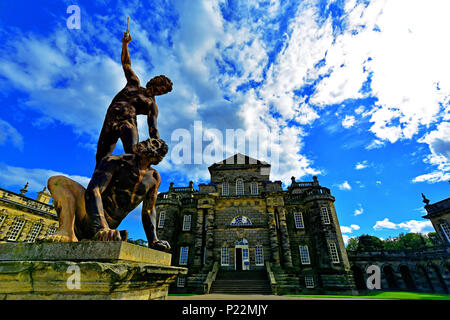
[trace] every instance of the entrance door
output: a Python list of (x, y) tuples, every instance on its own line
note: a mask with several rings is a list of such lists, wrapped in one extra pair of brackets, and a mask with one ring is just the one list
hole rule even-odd
[(242, 248), (236, 248), (235, 253), (236, 256), (235, 261), (236, 270), (242, 270)]

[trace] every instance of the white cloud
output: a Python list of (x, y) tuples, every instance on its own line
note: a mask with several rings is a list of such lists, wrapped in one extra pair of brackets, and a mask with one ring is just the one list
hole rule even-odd
[(434, 230), (430, 221), (423, 221), (411, 220), (403, 222), (397, 224), (392, 222), (386, 217), (383, 221), (377, 221), (373, 228), (374, 230), (387, 229), (404, 229), (409, 231), (407, 232), (418, 233), (424, 233), (429, 232)]
[(44, 186), (47, 186), (47, 181), (51, 176), (60, 175), (64, 175), (86, 187), (91, 179), (83, 176), (75, 175), (70, 175), (52, 170), (35, 168), (33, 169), (18, 167), (8, 166), (0, 163), (0, 179), (2, 182), (2, 186), (5, 187), (18, 186), (23, 187), (27, 181), (29, 183), (28, 190), (37, 192), (42, 190)]
[(344, 182), (338, 185), (338, 188), (341, 190), (351, 190), (351, 187), (349, 183), (347, 182), (349, 181), (344, 181)]
[(383, 147), (385, 144), (386, 143), (382, 141), (377, 139), (375, 139), (368, 145), (367, 145), (365, 149), (369, 150), (376, 149)]
[(357, 209), (355, 209), (354, 214), (354, 216), (357, 216), (363, 214), (364, 210), (361, 206)]
[(346, 115), (344, 119), (342, 121), (342, 126), (347, 129), (352, 127), (355, 123), (355, 118), (354, 116)]
[(10, 141), (15, 147), (22, 151), (23, 149), (23, 138), (21, 134), (10, 124), (4, 120), (0, 119), (0, 145), (4, 144)]
[(350, 226), (350, 227), (345, 226), (341, 226), (340, 228), (342, 233), (351, 233), (355, 230), (359, 230), (360, 228), (360, 226), (353, 224), (351, 225)]
[(359, 162), (355, 165), (355, 169), (357, 170), (361, 170), (367, 168), (368, 166), (367, 160), (363, 160), (365, 161)]

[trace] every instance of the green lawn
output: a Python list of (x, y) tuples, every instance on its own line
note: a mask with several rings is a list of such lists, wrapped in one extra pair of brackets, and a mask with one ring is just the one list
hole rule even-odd
[(375, 292), (371, 292), (367, 295), (353, 296), (331, 295), (285, 295), (288, 296), (309, 297), (336, 298), (360, 298), (381, 299), (392, 299), (415, 300), (450, 300), (450, 294), (434, 294), (428, 293), (406, 292), (391, 292), (377, 291)]

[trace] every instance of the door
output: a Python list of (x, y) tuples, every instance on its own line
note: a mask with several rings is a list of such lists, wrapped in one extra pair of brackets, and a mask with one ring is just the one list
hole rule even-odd
[(235, 251), (235, 269), (238, 270), (242, 270), (242, 248), (236, 248)]

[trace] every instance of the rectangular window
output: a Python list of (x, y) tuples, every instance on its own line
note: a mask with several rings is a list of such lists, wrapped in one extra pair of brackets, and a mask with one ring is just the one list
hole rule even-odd
[(244, 190), (243, 181), (241, 180), (237, 180), (236, 183), (236, 194), (238, 195), (242, 195), (244, 194)]
[(31, 232), (28, 237), (27, 242), (31, 243), (35, 241), (38, 235), (42, 228), (42, 224), (37, 223), (36, 225), (35, 223), (31, 231)]
[(19, 237), (22, 230), (25, 224), (25, 220), (16, 219), (12, 226), (11, 226), (9, 235), (8, 240), (11, 241), (16, 241)]
[(191, 215), (186, 215), (184, 216), (183, 227), (183, 231), (189, 231), (191, 228)]
[(222, 195), (227, 196), (229, 195), (229, 184), (227, 183), (223, 183), (222, 186)]
[(329, 212), (327, 207), (322, 207), (321, 210), (321, 215), (322, 223), (325, 224), (330, 224)]
[(222, 247), (221, 250), (221, 265), (224, 266), (228, 266), (229, 264), (229, 248), (227, 247)]
[(55, 233), (57, 229), (55, 226), (53, 226), (49, 227), (49, 228), (46, 235), (47, 236), (51, 235)]
[(0, 228), (5, 220), (5, 216), (3, 215), (2, 215), (0, 217)]
[(179, 265), (187, 265), (188, 258), (188, 254), (189, 248), (187, 247), (181, 247), (180, 250), (180, 254)]
[(314, 278), (310, 276), (306, 276), (305, 279), (305, 284), (306, 288), (314, 288)]
[(334, 242), (329, 242), (328, 245), (329, 245), (329, 249), (332, 262), (334, 263), (338, 263), (340, 262), (338, 253), (336, 245)]
[(447, 241), (450, 242), (450, 228), (448, 224), (447, 223), (444, 223), (440, 224), (441, 229), (443, 233), (446, 238)]
[(258, 266), (264, 265), (264, 261), (263, 248), (262, 246), (256, 246), (255, 251), (255, 264)]
[(258, 193), (258, 184), (256, 182), (252, 182), (251, 185), (251, 194), (253, 195), (257, 195)]
[(177, 287), (185, 287), (186, 279), (187, 278), (183, 276), (179, 276), (178, 279), (177, 283)]
[(309, 253), (308, 246), (304, 245), (306, 246), (299, 246), (300, 257), (302, 265), (303, 264), (310, 264), (310, 258)]
[(160, 214), (158, 224), (158, 228), (162, 228), (164, 227), (165, 217), (165, 212), (160, 212)]
[(303, 216), (301, 212), (299, 213), (294, 213), (295, 227), (298, 229), (304, 229), (304, 225)]
[(207, 251), (206, 248), (203, 248), (203, 265), (207, 264), (206, 263), (206, 255)]

